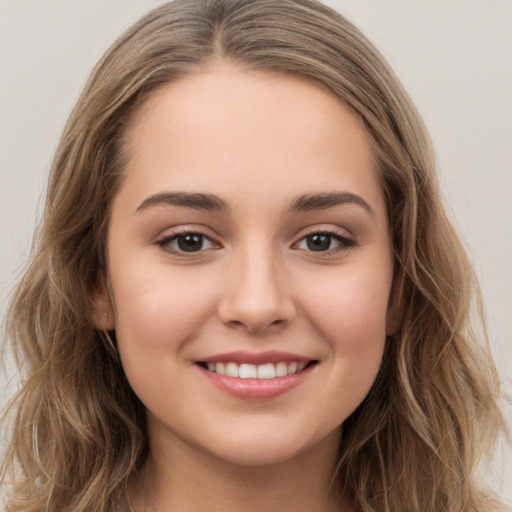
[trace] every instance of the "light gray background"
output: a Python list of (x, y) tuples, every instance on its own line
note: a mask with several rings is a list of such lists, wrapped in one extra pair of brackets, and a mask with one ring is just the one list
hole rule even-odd
[[(328, 0), (328, 4), (344, 13), (373, 40), (398, 73), (426, 121), (437, 149), (441, 178), (449, 206), (460, 228), (481, 280), (485, 298), (492, 346), (506, 390), (512, 391), (512, 270), (512, 4), (511, 0)], [(4, 316), (7, 294), (28, 254), (34, 226), (40, 212), (45, 181), (50, 162), (65, 120), (91, 68), (116, 36), (146, 11), (163, 2), (155, 0), (0, 0), (0, 315)], [(488, 475), (494, 486), (512, 500), (512, 449), (502, 446)], [(10, 373), (0, 377), (0, 405), (17, 383)]]

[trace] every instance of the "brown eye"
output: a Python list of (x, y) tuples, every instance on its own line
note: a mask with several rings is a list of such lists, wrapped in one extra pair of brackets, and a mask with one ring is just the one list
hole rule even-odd
[(155, 243), (167, 252), (177, 254), (196, 253), (210, 249), (216, 248), (220, 247), (213, 240), (204, 234), (193, 232), (185, 232), (183, 233), (178, 233), (167, 236)]
[(297, 248), (302, 250), (314, 252), (321, 252), (336, 251), (350, 248), (355, 245), (355, 241), (335, 233), (323, 232), (315, 232), (317, 233), (312, 233), (302, 238), (297, 244)]
[(194, 252), (199, 251), (203, 248), (204, 242), (204, 236), (199, 234), (188, 234), (184, 235), (180, 235), (176, 237), (177, 246), (181, 251), (186, 252)]
[(332, 241), (332, 236), (324, 234), (315, 234), (306, 237), (306, 244), (308, 249), (312, 251), (325, 251), (330, 249)]

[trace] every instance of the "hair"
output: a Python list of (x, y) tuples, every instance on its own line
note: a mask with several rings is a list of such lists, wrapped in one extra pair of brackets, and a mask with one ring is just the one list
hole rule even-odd
[(131, 117), (158, 88), (221, 59), (241, 68), (298, 76), (330, 90), (362, 120), (373, 149), (388, 210), (395, 264), (393, 291), (400, 319), (396, 334), (388, 338), (380, 372), (368, 396), (344, 424), (335, 480), (351, 498), (357, 511), (414, 512), (492, 511), (500, 508), (499, 500), (479, 483), (479, 463), (489, 455), (504, 424), (498, 405), (499, 383), (489, 351), (478, 288), (472, 268), (442, 204), (431, 145), (421, 119), (398, 80), (373, 45), (344, 17), (314, 0), (179, 0), (159, 6), (126, 31), (108, 50), (93, 71), (65, 127), (51, 168), (44, 214), (27, 269), (13, 295), (6, 330), (24, 374), (23, 383), (10, 408), (11, 433), (1, 477), (10, 490), (6, 511), (37, 511), (110, 512), (121, 505), (131, 480), (140, 471), (148, 453), (144, 406), (130, 389), (115, 347), (115, 332), (105, 333), (95, 329), (91, 320), (99, 270), (106, 268), (106, 235), (112, 198), (122, 181), (125, 158), (122, 141)]

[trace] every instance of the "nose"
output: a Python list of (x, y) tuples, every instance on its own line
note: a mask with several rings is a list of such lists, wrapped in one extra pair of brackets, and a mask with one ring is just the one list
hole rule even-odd
[(222, 322), (228, 325), (242, 327), (252, 334), (264, 333), (272, 327), (282, 326), (288, 324), (296, 314), (296, 310), (293, 299), (291, 282), (286, 277), (273, 257), (261, 253), (241, 256), (230, 263), (230, 270), (224, 275), (223, 292), (219, 304), (218, 313)]

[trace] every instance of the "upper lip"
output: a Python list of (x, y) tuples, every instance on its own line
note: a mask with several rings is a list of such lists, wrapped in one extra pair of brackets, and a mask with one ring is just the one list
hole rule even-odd
[(255, 352), (241, 351), (235, 351), (233, 352), (221, 353), (206, 357), (202, 359), (198, 359), (197, 362), (210, 363), (224, 363), (233, 362), (239, 364), (247, 363), (248, 364), (259, 365), (269, 363), (274, 363), (285, 362), (289, 363), (294, 362), (307, 362), (315, 360), (311, 358), (291, 353), (276, 351)]

